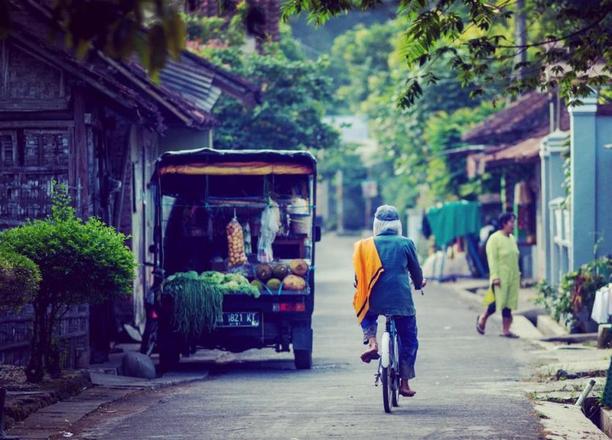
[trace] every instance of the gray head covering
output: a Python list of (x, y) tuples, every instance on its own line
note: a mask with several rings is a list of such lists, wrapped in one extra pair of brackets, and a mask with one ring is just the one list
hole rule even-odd
[(383, 205), (378, 207), (374, 215), (373, 230), (373, 235), (378, 235), (384, 231), (391, 230), (397, 235), (401, 235), (402, 231), (402, 227), (398, 211), (394, 206), (388, 205)]

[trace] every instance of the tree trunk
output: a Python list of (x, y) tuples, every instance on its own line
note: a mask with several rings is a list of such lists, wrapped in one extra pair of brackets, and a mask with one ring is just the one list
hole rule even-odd
[(46, 331), (47, 305), (34, 304), (34, 313), (33, 332), (30, 359), (26, 371), (27, 380), (34, 383), (41, 382), (44, 376), (44, 360), (47, 340)]

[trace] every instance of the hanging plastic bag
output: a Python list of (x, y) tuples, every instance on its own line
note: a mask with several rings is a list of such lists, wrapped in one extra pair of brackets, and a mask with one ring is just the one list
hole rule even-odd
[(261, 220), (261, 225), (260, 236), (258, 242), (258, 250), (257, 255), (259, 263), (269, 263), (273, 261), (273, 255), (272, 244), (280, 228), (280, 213), (278, 205), (272, 201), (272, 205), (265, 208), (262, 213)]
[(229, 257), (228, 266), (231, 267), (238, 266), (246, 263), (247, 259), (244, 247), (244, 238), (242, 226), (241, 226), (236, 217), (234, 217), (228, 224), (226, 227), (226, 231), (228, 243), (228, 259)]

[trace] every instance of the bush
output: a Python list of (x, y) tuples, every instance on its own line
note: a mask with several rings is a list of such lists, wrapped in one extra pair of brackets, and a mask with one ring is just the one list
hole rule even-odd
[(41, 281), (41, 275), (38, 266), (30, 259), (24, 256), (8, 250), (0, 250), (0, 310), (16, 310), (33, 301), (37, 292)]
[(32, 301), (35, 313), (32, 346), (32, 356), (26, 372), (30, 381), (41, 381), (45, 370), (55, 373), (59, 371), (59, 365), (53, 365), (53, 360), (58, 358), (54, 351), (52, 337), (56, 322), (70, 306), (86, 303), (98, 303), (118, 295), (131, 293), (135, 266), (133, 255), (124, 244), (126, 237), (93, 217), (85, 222), (76, 216), (65, 187), (57, 185), (54, 189), (52, 215), (47, 219), (33, 221), (0, 234), (0, 248), (24, 255), (38, 265), (42, 278), (39, 289)]
[(569, 272), (562, 277), (560, 284), (556, 289), (545, 281), (540, 282), (537, 287), (538, 291), (538, 303), (544, 305), (548, 312), (557, 320), (569, 326), (574, 331), (585, 331), (587, 327), (597, 290), (606, 285), (612, 272), (612, 258), (602, 257), (583, 265), (576, 271)]

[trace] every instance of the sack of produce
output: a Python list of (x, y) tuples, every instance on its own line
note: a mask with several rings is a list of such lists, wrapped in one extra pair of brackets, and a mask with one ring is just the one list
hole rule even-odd
[(307, 262), (305, 260), (301, 259), (294, 259), (296, 260), (292, 260), (289, 264), (290, 269), (293, 274), (296, 275), (303, 277), (308, 272), (309, 266)]
[(280, 212), (278, 204), (276, 202), (272, 201), (270, 206), (267, 206), (263, 211), (261, 217), (261, 229), (258, 244), (257, 257), (259, 262), (264, 263), (270, 263), (273, 259), (273, 254), (272, 245), (280, 228)]
[(229, 257), (228, 266), (231, 267), (241, 265), (247, 262), (244, 246), (244, 236), (242, 227), (235, 217), (226, 225), (226, 231), (228, 243), (228, 259)]
[(298, 291), (306, 289), (306, 283), (304, 279), (298, 276), (294, 275), (287, 275), (283, 280), (283, 288), (289, 290)]

